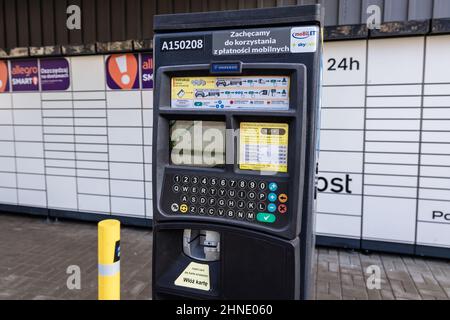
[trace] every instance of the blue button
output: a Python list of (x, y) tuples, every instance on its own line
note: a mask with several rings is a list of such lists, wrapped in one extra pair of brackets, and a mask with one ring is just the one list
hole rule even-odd
[(268, 208), (268, 211), (271, 212), (275, 212), (277, 208), (275, 204), (271, 203), (270, 203), (267, 208)]
[(278, 188), (278, 187), (277, 183), (273, 182), (272, 182), (270, 183), (269, 184), (269, 190), (273, 192), (277, 190)]
[(269, 201), (271, 202), (275, 202), (277, 198), (277, 195), (274, 193), (269, 193), (268, 198)]

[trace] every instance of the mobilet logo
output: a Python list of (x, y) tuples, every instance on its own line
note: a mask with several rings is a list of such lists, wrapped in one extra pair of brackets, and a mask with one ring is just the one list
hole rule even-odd
[(295, 32), (292, 33), (292, 37), (296, 38), (297, 39), (306, 39), (311, 36), (315, 36), (316, 32), (315, 30), (311, 31)]

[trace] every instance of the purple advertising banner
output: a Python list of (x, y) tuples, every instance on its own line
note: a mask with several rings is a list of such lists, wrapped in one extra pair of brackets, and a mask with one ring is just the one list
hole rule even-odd
[(40, 70), (42, 91), (53, 91), (57, 90), (62, 91), (67, 90), (70, 86), (70, 77), (69, 64), (67, 59), (63, 58), (53, 58), (49, 59), (41, 59), (40, 64)]
[(11, 85), (13, 91), (35, 91), (39, 90), (38, 63), (37, 59), (31, 59), (29, 60), (21, 60), (11, 61)]
[(141, 54), (141, 65), (142, 85), (142, 89), (153, 89), (153, 59), (152, 54)]

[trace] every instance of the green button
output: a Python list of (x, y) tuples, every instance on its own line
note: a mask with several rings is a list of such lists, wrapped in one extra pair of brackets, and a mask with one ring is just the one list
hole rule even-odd
[(274, 214), (268, 213), (259, 212), (257, 215), (257, 220), (264, 223), (271, 223), (275, 222), (276, 218)]

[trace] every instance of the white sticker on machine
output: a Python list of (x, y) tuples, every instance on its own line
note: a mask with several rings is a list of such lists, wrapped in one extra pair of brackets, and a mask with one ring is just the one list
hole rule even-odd
[(290, 45), (290, 51), (293, 53), (311, 52), (315, 52), (317, 48), (318, 34), (318, 27), (314, 26), (310, 26), (306, 27), (297, 27), (291, 28)]
[(246, 109), (285, 110), (289, 109), (289, 101), (290, 79), (289, 75), (278, 75), (262, 76), (209, 76), (187, 77), (173, 77), (171, 80), (171, 108), (197, 108), (202, 109), (206, 108), (221, 109)]
[(319, 30), (319, 26), (302, 26), (300, 27), (257, 28), (228, 30), (224, 31), (216, 31), (212, 33), (212, 52), (214, 56), (240, 55), (265, 54), (279, 54), (315, 52), (317, 48)]
[(179, 286), (207, 291), (211, 290), (210, 289), (210, 283), (209, 264), (202, 264), (194, 262), (191, 262), (175, 281), (174, 284), (177, 286)]

